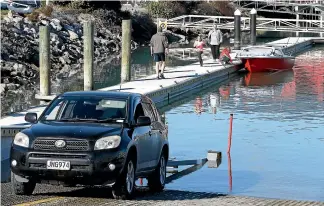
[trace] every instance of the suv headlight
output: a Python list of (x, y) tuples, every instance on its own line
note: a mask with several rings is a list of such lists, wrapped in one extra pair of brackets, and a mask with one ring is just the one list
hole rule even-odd
[(101, 138), (96, 141), (94, 148), (94, 150), (97, 150), (110, 149), (118, 147), (121, 141), (121, 137), (117, 135), (113, 135), (115, 136), (110, 136)]
[(19, 146), (28, 148), (29, 146), (29, 137), (25, 134), (21, 132), (20, 132), (16, 134), (13, 142), (14, 144)]

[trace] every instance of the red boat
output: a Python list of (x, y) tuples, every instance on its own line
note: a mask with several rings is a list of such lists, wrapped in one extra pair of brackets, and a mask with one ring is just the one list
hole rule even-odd
[(280, 48), (278, 48), (270, 46), (252, 46), (254, 47), (250, 47), (242, 49), (237, 55), (237, 57), (241, 59), (246, 69), (250, 72), (265, 72), (292, 69), (294, 65), (295, 59), (295, 57), (291, 56), (285, 55)]

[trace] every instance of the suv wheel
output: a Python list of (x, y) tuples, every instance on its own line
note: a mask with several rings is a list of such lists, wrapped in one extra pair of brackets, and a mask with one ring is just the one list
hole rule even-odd
[(32, 180), (29, 180), (29, 182), (21, 182), (17, 181), (17, 180), (14, 174), (12, 172), (11, 175), (11, 179), (13, 192), (17, 195), (31, 195), (33, 192), (35, 188), (36, 184), (36, 182)]
[(148, 185), (150, 189), (151, 190), (155, 192), (159, 192), (163, 190), (165, 185), (166, 175), (166, 164), (167, 162), (164, 154), (162, 152), (161, 157), (159, 163), (153, 174), (148, 178)]
[(130, 159), (126, 162), (126, 166), (123, 172), (119, 178), (116, 182), (112, 189), (112, 193), (114, 198), (117, 199), (124, 199), (122, 200), (128, 199), (132, 199), (134, 193), (135, 187), (135, 165), (134, 160)]

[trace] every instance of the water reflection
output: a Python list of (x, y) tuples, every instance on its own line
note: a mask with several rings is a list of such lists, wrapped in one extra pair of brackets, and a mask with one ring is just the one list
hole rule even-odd
[(198, 98), (197, 96), (195, 106), (195, 110), (196, 114), (200, 115), (203, 111), (203, 107), (202, 100), (199, 96)]
[[(274, 198), (313, 200), (324, 200), (324, 164), (324, 156), (320, 155), (324, 149), (324, 103), (323, 98), (324, 76), (324, 56), (319, 56), (317, 52), (323, 48), (315, 47), (309, 54), (310, 59), (304, 54), (296, 57), (296, 65), (293, 70), (274, 73), (248, 74), (237, 78), (221, 86), (214, 87), (203, 94), (195, 95), (191, 99), (165, 113), (169, 124), (169, 141), (174, 149), (170, 151), (172, 157), (190, 158), (204, 157), (206, 150), (213, 149), (223, 153), (227, 151), (228, 117), (230, 113), (234, 113), (232, 147), (231, 152), (218, 169), (213, 171), (204, 168), (168, 185), (168, 189), (183, 189), (200, 192), (216, 192)], [(195, 108), (196, 113), (188, 112)]]
[(232, 192), (232, 184), (233, 186), (232, 179), (233, 179), (232, 176), (232, 168), (231, 157), (230, 153), (227, 153), (228, 159), (228, 172), (229, 186), (229, 192)]
[(275, 85), (293, 81), (294, 79), (294, 71), (292, 70), (288, 70), (284, 71), (280, 71), (272, 73), (247, 73), (244, 79), (244, 86), (262, 86)]

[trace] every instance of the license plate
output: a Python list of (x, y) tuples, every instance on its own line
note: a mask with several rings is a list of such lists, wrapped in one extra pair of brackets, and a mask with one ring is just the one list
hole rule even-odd
[(47, 163), (47, 169), (62, 170), (70, 170), (70, 162), (68, 161), (52, 160), (48, 160)]

